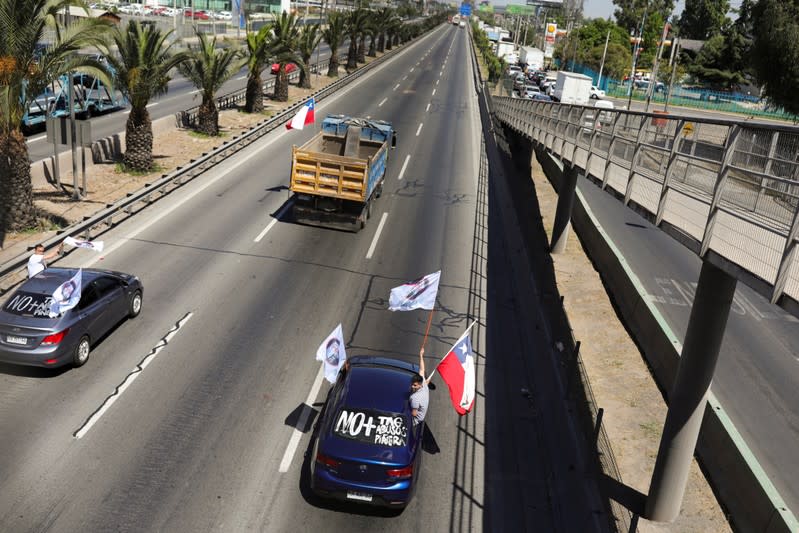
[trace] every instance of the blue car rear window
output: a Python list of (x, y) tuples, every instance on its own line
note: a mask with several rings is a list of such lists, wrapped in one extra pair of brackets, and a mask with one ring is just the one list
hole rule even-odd
[(4, 307), (5, 311), (15, 315), (36, 318), (49, 318), (49, 311), (52, 300), (52, 296), (43, 294), (22, 292), (17, 292), (7, 301)]
[(409, 433), (407, 418), (403, 414), (379, 411), (370, 409), (343, 407), (338, 412), (333, 422), (333, 432), (336, 436), (369, 444), (391, 447), (407, 447)]

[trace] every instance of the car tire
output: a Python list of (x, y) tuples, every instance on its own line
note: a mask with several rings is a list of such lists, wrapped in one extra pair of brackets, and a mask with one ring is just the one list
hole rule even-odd
[(74, 350), (73, 355), (73, 367), (80, 367), (84, 365), (89, 359), (90, 351), (91, 346), (89, 337), (84, 335), (80, 340)]
[(142, 306), (142, 293), (140, 290), (136, 290), (131, 298), (129, 302), (128, 318), (135, 318), (140, 314)]

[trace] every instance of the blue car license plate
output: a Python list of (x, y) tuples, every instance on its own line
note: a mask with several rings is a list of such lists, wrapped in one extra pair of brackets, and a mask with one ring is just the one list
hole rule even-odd
[(369, 502), (373, 501), (372, 500), (372, 495), (365, 493), (353, 491), (347, 491), (347, 499)]

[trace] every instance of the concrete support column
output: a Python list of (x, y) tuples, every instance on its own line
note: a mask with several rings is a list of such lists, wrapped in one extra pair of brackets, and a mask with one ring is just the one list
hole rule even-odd
[(647, 499), (645, 517), (650, 520), (662, 522), (672, 522), (679, 514), (690, 467), (697, 441), (710, 387), (736, 286), (736, 279), (707, 262), (703, 262), (678, 369), (669, 398), (669, 407)]
[(554, 222), (551, 243), (551, 253), (555, 254), (564, 252), (566, 247), (568, 237), (570, 228), (570, 222), (575, 195), (576, 186), (578, 175), (577, 168), (573, 165), (565, 166), (562, 175), (558, 188), (558, 200)]

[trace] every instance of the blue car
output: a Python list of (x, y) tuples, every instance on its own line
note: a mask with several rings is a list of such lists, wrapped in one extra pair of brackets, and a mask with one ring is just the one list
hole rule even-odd
[(402, 361), (381, 357), (359, 356), (349, 359), (349, 367), (339, 378), (329, 394), (319, 425), (311, 462), (311, 488), (318, 495), (352, 502), (396, 508), (404, 508), (412, 498), (420, 467), (423, 424), (413, 425), (409, 402), (411, 378), (418, 370), (418, 366)]

